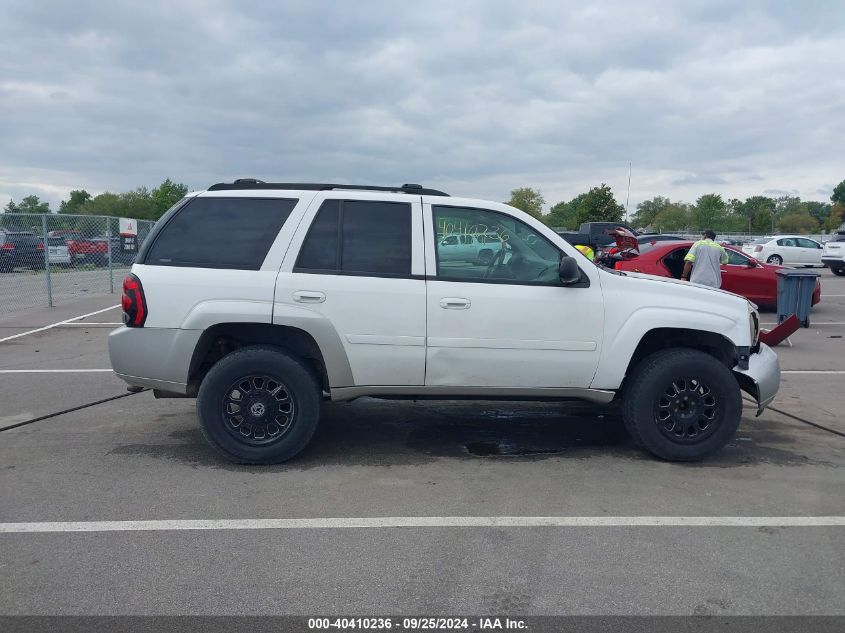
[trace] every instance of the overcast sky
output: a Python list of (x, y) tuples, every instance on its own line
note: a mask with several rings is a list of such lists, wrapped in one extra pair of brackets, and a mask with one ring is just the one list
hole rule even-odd
[(845, 2), (838, 0), (694, 2), (434, 2), (169, 0), (165, 2), (0, 0), (0, 205), (34, 192), (54, 206), (73, 188), (120, 191), (172, 178), (200, 190), (217, 181), (247, 176), (280, 181), (335, 181), (372, 184), (416, 182), (455, 194), (504, 200), (516, 186), (539, 187), (550, 205), (606, 181), (624, 204), (629, 161), (633, 163), (630, 206), (658, 194), (690, 202), (703, 193), (718, 192), (730, 197), (787, 192), (808, 199), (827, 200), (834, 185), (845, 178)]

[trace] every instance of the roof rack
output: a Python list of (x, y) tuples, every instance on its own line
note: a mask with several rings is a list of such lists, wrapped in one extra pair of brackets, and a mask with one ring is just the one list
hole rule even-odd
[(433, 196), (448, 196), (449, 194), (438, 190), (425, 188), (418, 184), (404, 184), (398, 187), (337, 184), (329, 183), (270, 183), (252, 178), (237, 179), (232, 183), (217, 183), (209, 187), (208, 191), (235, 190), (269, 190), (273, 189), (292, 190), (309, 190), (313, 191), (336, 190), (380, 191)]

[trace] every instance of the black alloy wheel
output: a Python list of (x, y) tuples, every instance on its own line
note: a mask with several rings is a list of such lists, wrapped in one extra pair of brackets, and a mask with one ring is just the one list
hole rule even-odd
[(701, 441), (713, 432), (716, 426), (719, 404), (716, 396), (707, 384), (697, 378), (686, 378), (672, 381), (657, 399), (654, 408), (654, 418), (660, 432), (675, 442), (685, 443)]
[(253, 446), (262, 446), (279, 440), (291, 429), (296, 411), (293, 396), (283, 382), (276, 377), (268, 375), (249, 375), (237, 380), (226, 390), (223, 402), (223, 415), (227, 431), (242, 443)]

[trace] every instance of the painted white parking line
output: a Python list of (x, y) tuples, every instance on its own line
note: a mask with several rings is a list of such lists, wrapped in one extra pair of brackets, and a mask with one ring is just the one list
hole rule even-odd
[(64, 323), (55, 327), (78, 327), (101, 326), (119, 326), (124, 324), (121, 322), (73, 322), (69, 323)]
[(86, 314), (75, 317), (39, 328), (24, 332), (9, 336), (4, 338), (0, 338), (0, 343), (8, 341), (32, 334), (44, 331), (61, 326), (98, 314), (121, 307), (119, 304)]
[(12, 369), (0, 370), (0, 374), (26, 374), (49, 373), (97, 373), (112, 372), (112, 369), (101, 369), (96, 369)]
[(845, 371), (839, 370), (782, 370), (780, 374), (841, 374), (845, 374)]
[[(818, 322), (814, 321), (810, 324), (814, 327), (819, 326), (840, 326), (845, 325), (845, 322)], [(772, 326), (779, 325), (777, 323), (762, 323), (759, 325)]]
[(0, 523), (0, 533), (91, 532), (132, 531), (231, 530), (270, 529), (332, 529), (407, 528), (539, 527), (845, 527), (845, 516), (792, 516), (782, 517), (732, 516), (604, 516), (560, 517), (497, 516), (435, 517), (415, 517), (314, 518), (288, 519), (155, 520), (137, 521), (87, 521)]

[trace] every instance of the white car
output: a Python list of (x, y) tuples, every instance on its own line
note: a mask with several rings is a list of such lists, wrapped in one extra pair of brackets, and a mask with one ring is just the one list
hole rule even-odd
[(47, 240), (49, 261), (51, 265), (70, 266), (72, 262), (72, 259), (69, 253), (66, 241), (63, 237), (48, 237)]
[(479, 233), (465, 232), (463, 233), (454, 233), (438, 237), (438, 258), (444, 262), (474, 262), (480, 265), (487, 265), (492, 261), (493, 255), (501, 249), (502, 241), (499, 236), (487, 233)]
[(824, 244), (821, 261), (823, 265), (830, 268), (833, 273), (839, 276), (845, 276), (845, 233), (839, 233)]
[[(441, 399), (576, 400), (604, 404), (619, 400), (624, 424), (641, 447), (668, 460), (699, 460), (731, 441), (741, 419), (743, 389), (764, 409), (777, 393), (780, 373), (777, 355), (758, 340), (759, 318), (754, 305), (734, 294), (676, 280), (598, 268), (541, 221), (506, 204), (456, 197), (416, 185), (398, 187), (269, 183), (251, 180), (218, 184), (187, 196), (156, 223), (124, 283), (124, 326), (109, 334), (109, 349), (113, 370), (133, 388), (152, 387), (160, 397), (196, 397), (199, 422), (209, 443), (228, 459), (243, 463), (275, 463), (292, 458), (306, 446), (317, 428), (322, 400), (344, 401), (360, 397)], [(448, 224), (473, 227), (468, 233), (499, 236), (489, 263), (442, 261), (446, 245), (434, 229)]]
[(802, 266), (821, 266), (822, 246), (819, 242), (802, 236), (786, 235), (760, 238), (742, 247), (743, 251), (759, 260), (773, 265)]

